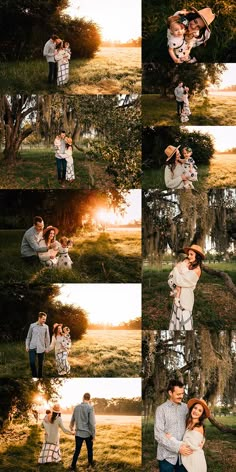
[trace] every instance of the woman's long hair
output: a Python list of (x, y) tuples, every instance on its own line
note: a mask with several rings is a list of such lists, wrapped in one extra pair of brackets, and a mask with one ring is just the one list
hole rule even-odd
[(53, 330), (53, 334), (56, 338), (58, 334), (58, 332), (59, 327), (62, 327), (62, 325), (60, 324), (56, 326), (55, 327)]
[[(46, 245), (48, 245), (50, 231), (52, 231), (52, 228), (50, 229), (46, 232), (45, 231), (44, 238)], [(55, 233), (54, 231), (54, 236), (52, 242), (56, 241), (55, 240)]]
[(176, 150), (175, 153), (173, 155), (166, 164), (170, 169), (172, 173), (173, 173), (176, 166), (176, 161), (175, 163), (176, 157)]
[(190, 263), (189, 269), (192, 270), (199, 266), (202, 272), (202, 263), (203, 259), (200, 254), (196, 253), (193, 249), (193, 253), (194, 251), (196, 255), (196, 258), (194, 262), (192, 263)]
[(51, 415), (50, 423), (54, 423), (54, 422), (56, 418), (61, 416), (61, 413), (57, 412), (59, 413), (55, 412), (52, 412), (52, 417)]
[(204, 409), (203, 412), (199, 419), (198, 418), (198, 423), (192, 424), (192, 419), (191, 414), (194, 407), (198, 402), (197, 402), (193, 404), (189, 410), (188, 415), (187, 413), (186, 424), (186, 428), (189, 430), (193, 430), (193, 428), (197, 427), (201, 427), (202, 425), (204, 434), (205, 436), (205, 428), (204, 421), (206, 418), (206, 414)]

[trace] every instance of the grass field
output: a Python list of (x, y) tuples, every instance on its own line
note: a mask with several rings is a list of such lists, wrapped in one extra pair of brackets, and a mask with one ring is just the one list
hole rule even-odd
[[(195, 329), (201, 328), (214, 329), (229, 329), (234, 327), (236, 322), (236, 300), (220, 278), (211, 276), (203, 272), (201, 277), (194, 292), (195, 300), (193, 311), (193, 320)], [(169, 296), (170, 290), (167, 283), (168, 275), (171, 270), (170, 266), (162, 270), (156, 268), (146, 267), (144, 271), (143, 282), (143, 329), (168, 329), (173, 298)], [(209, 267), (227, 272), (236, 284), (236, 264), (217, 263), (215, 264), (207, 264)]]
[[(210, 161), (210, 165), (198, 165), (198, 181), (193, 183), (195, 189), (199, 191), (210, 188), (232, 188), (236, 187), (236, 154), (231, 154), (216, 153)], [(158, 188), (163, 190), (167, 189), (164, 182), (164, 166), (160, 169), (145, 169), (143, 174), (142, 183), (143, 188), (147, 189), (150, 188)]]
[[(232, 126), (236, 125), (236, 97), (222, 96), (210, 96), (207, 100), (197, 96), (190, 99), (190, 107), (192, 115), (189, 117), (189, 121), (185, 125), (210, 125), (215, 126), (222, 125), (226, 126), (230, 125)], [(181, 123), (176, 112), (176, 103), (175, 98), (161, 98), (160, 95), (155, 94), (151, 95), (142, 95), (142, 118), (144, 126), (177, 126)]]
[(70, 253), (73, 264), (72, 270), (51, 269), (44, 267), (38, 262), (31, 265), (20, 258), (20, 250), (21, 242), (24, 232), (23, 230), (0, 230), (0, 263), (1, 269), (0, 280), (5, 282), (12, 283), (23, 281), (27, 282), (44, 283), (61, 283), (65, 282), (78, 283), (89, 283), (102, 282), (109, 283), (113, 282), (120, 283), (140, 283), (141, 277), (141, 230), (138, 228), (132, 231), (124, 230), (122, 231), (118, 229), (113, 231), (100, 233), (99, 232), (85, 233), (78, 236), (73, 236), (73, 247)]
[[(235, 435), (227, 433), (222, 433), (207, 421), (206, 422), (206, 442), (204, 446), (204, 450), (207, 464), (207, 472), (234, 472), (235, 468), (236, 455), (235, 444)], [(143, 472), (159, 472), (159, 467), (157, 466), (156, 453), (157, 446), (153, 436), (153, 421), (149, 420), (147, 423), (145, 420), (143, 427)], [(231, 427), (236, 428), (236, 417), (230, 416), (222, 417), (215, 418), (220, 422)]]
[[(70, 377), (139, 377), (141, 369), (141, 330), (88, 330), (81, 340), (72, 343), (72, 348), (68, 358), (71, 368)], [(25, 350), (25, 342), (0, 343), (0, 377), (26, 377), (31, 376), (29, 365), (28, 353)], [(48, 377), (54, 377), (58, 375), (56, 370), (55, 361), (55, 355), (53, 351), (45, 355), (44, 368), (44, 375)]]
[[(57, 464), (46, 464), (39, 466), (37, 463), (43, 441), (43, 432), (39, 426), (35, 425), (31, 426), (14, 424), (0, 436), (0, 450), (1, 454), (0, 465), (0, 470), (12, 472), (44, 472), (48, 471), (55, 472), (63, 472), (69, 469), (74, 450), (74, 437), (61, 433), (60, 446), (62, 458), (62, 462)], [(94, 444), (94, 459), (96, 463), (94, 470), (97, 472), (116, 472), (120, 471), (127, 472), (135, 472), (140, 471), (141, 459), (141, 430), (140, 426), (132, 424), (110, 424), (106, 425), (98, 424)], [(77, 463), (78, 471), (87, 470), (87, 458), (85, 445), (83, 445), (81, 453)]]
[(70, 76), (68, 84), (60, 88), (53, 86), (47, 85), (47, 77), (48, 69), (46, 61), (40, 58), (39, 60), (33, 61), (2, 63), (0, 70), (0, 87), (1, 93), (16, 93), (25, 92), (46, 94), (60, 92), (68, 94), (108, 94), (131, 93), (141, 93), (141, 48), (126, 48), (116, 47), (114, 48), (101, 48), (92, 59), (71, 60), (70, 65)]
[[(20, 157), (13, 166), (8, 166), (4, 160), (0, 158), (0, 188), (5, 189), (54, 189), (61, 188), (61, 185), (58, 183), (55, 158), (55, 153), (50, 149), (34, 149), (20, 151)], [(75, 176), (75, 181), (71, 183), (65, 181), (65, 188), (95, 189), (110, 188), (114, 188), (114, 184), (112, 179), (106, 172), (107, 163), (101, 160), (97, 161), (88, 159), (84, 153), (75, 151), (73, 153)]]

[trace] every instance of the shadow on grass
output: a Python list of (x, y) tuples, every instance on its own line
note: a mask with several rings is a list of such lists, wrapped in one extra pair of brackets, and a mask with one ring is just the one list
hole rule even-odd
[(82, 242), (74, 240), (74, 245), (71, 251), (71, 258), (73, 262), (72, 270), (52, 269), (44, 267), (38, 262), (29, 265), (27, 261), (22, 260), (20, 256), (20, 248), (22, 237), (25, 231), (15, 230), (0, 230), (0, 261), (1, 269), (0, 280), (10, 283), (25, 281), (38, 284), (45, 283), (88, 283), (99, 282), (108, 283), (112, 282), (121, 283), (140, 283), (141, 279), (141, 255), (128, 255), (129, 240), (124, 238), (122, 242), (123, 246), (121, 250), (118, 248), (109, 233), (99, 234), (94, 241), (86, 240)]

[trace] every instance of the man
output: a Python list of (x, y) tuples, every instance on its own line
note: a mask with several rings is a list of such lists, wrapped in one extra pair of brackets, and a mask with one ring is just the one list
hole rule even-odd
[(90, 393), (85, 393), (81, 404), (77, 405), (74, 409), (71, 420), (70, 427), (72, 432), (75, 424), (75, 438), (76, 442), (75, 449), (70, 470), (75, 471), (76, 469), (76, 463), (84, 440), (86, 443), (88, 458), (88, 465), (92, 467), (94, 466), (93, 455), (93, 441), (95, 438), (95, 417), (93, 408), (90, 403)]
[[(31, 324), (27, 334), (26, 343), (26, 351), (29, 352), (29, 360), (33, 378), (43, 378), (43, 367), (44, 353), (49, 351), (50, 341), (49, 328), (45, 323), (47, 318), (47, 314), (43, 312), (39, 312), (38, 318), (37, 322)], [(38, 370), (36, 367), (36, 354), (38, 359)]]
[(66, 144), (65, 141), (66, 134), (64, 130), (61, 130), (60, 135), (55, 138), (54, 143), (56, 161), (57, 169), (58, 180), (61, 185), (65, 181), (66, 175), (66, 164), (67, 166), (66, 159), (61, 155), (65, 155)]
[[(156, 411), (154, 429), (154, 434), (155, 438), (158, 443), (157, 456), (159, 463), (160, 472), (182, 472), (186, 471), (185, 467), (181, 464), (181, 460), (178, 454), (187, 455), (193, 454), (191, 448), (182, 442), (186, 427), (186, 418), (188, 411), (187, 405), (182, 402), (184, 394), (184, 385), (179, 380), (171, 380), (169, 383), (167, 391), (168, 391), (169, 399), (157, 408)], [(170, 433), (172, 435), (171, 439), (166, 437), (166, 433)]]
[(39, 243), (43, 236), (44, 223), (42, 218), (39, 216), (35, 216), (33, 222), (33, 226), (26, 231), (23, 237), (21, 245), (21, 255), (26, 261), (31, 262), (38, 260), (38, 252), (47, 252), (49, 247), (44, 246), (40, 247)]
[(43, 51), (43, 56), (45, 56), (48, 63), (49, 69), (48, 79), (48, 83), (55, 83), (57, 79), (57, 64), (55, 60), (55, 53), (56, 45), (58, 37), (57, 35), (53, 34), (49, 40), (45, 43)]
[(181, 82), (183, 81), (179, 82), (177, 87), (175, 88), (174, 93), (176, 98), (177, 108), (177, 112), (178, 116), (180, 116), (182, 112), (184, 104), (183, 97), (184, 93), (183, 82)]

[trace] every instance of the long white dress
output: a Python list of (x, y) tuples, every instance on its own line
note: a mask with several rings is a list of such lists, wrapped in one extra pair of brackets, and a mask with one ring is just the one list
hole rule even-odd
[(204, 452), (200, 444), (206, 440), (201, 433), (196, 430), (186, 430), (183, 438), (183, 442), (189, 446), (190, 446), (193, 451), (192, 455), (186, 456), (181, 455), (182, 462), (187, 471), (188, 472), (207, 472), (207, 466)]
[(177, 266), (169, 273), (168, 283), (172, 290), (176, 286), (181, 286), (180, 301), (180, 306), (177, 306), (174, 301), (172, 308), (170, 324), (169, 326), (169, 330), (193, 330), (193, 324), (192, 313), (194, 302), (194, 290), (199, 279), (195, 271), (187, 268), (183, 273), (180, 273)]
[(69, 78), (69, 62), (70, 56), (69, 52), (65, 49), (60, 49), (55, 55), (55, 61), (56, 61), (58, 65), (57, 78), (57, 85), (59, 86), (64, 85), (68, 82)]

